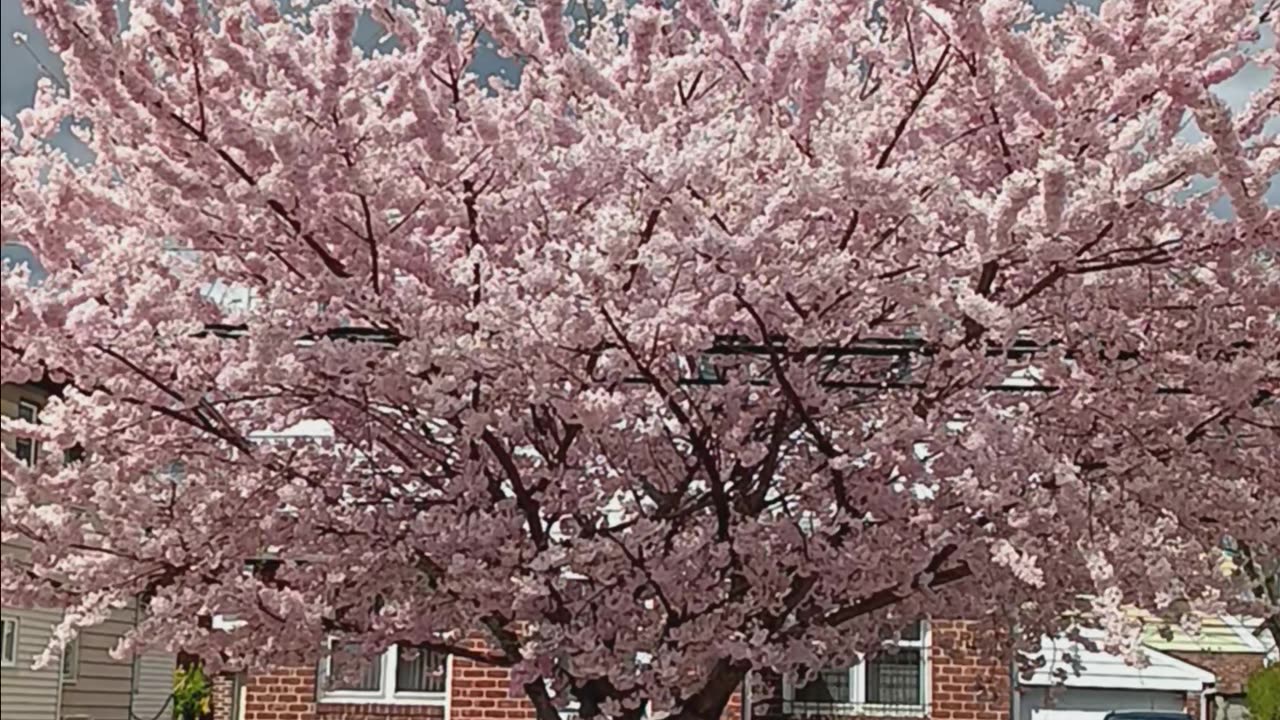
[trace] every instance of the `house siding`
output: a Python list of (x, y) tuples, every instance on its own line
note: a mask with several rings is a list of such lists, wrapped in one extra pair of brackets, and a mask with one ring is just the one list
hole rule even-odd
[(36, 658), (44, 652), (52, 633), (52, 627), (62, 619), (59, 611), (5, 607), (0, 612), (5, 619), (16, 619), (18, 623), (17, 656), (14, 667), (0, 667), (0, 717), (4, 720), (54, 720), (57, 716), (58, 682), (58, 665), (57, 661), (39, 669), (33, 669)]
[(173, 713), (170, 698), (172, 694), (176, 663), (173, 654), (146, 653), (135, 659), (134, 692), (132, 707), (133, 717), (137, 720), (166, 720)]
[(134, 679), (134, 664), (129, 660), (117, 661), (109, 655), (122, 636), (132, 628), (133, 610), (117, 610), (103, 623), (81, 630), (78, 637), (79, 649), (79, 666), (75, 679), (64, 681), (62, 712), (64, 718), (82, 717), (92, 720), (128, 720)]
[[(138, 720), (151, 720), (161, 714), (172, 688), (173, 655), (155, 654), (119, 661), (110, 658), (110, 654), (124, 633), (133, 628), (136, 611), (131, 607), (118, 610), (104, 623), (81, 631), (78, 640), (79, 661), (74, 679), (59, 683), (61, 663), (57, 661), (40, 670), (31, 670), (33, 659), (44, 651), (50, 639), (52, 626), (61, 621), (62, 611), (20, 609), (4, 606), (0, 610), (5, 617), (18, 617), (20, 624), (20, 657), (17, 667), (0, 669), (3, 686), (0, 702), (0, 720), (49, 720), (81, 718), (92, 720), (130, 720), (130, 709)], [(20, 401), (27, 401), (43, 407), (49, 396), (47, 389), (31, 385), (2, 384), (0, 388), (0, 414), (17, 417)], [(30, 551), (28, 543), (5, 543), (0, 549), (8, 559), (25, 560)], [(14, 438), (6, 432), (1, 439), (6, 450), (14, 450)], [(41, 455), (61, 451), (55, 448), (39, 447)], [(8, 487), (0, 487), (0, 494), (7, 494)]]
[[(14, 667), (0, 667), (0, 717), (4, 720), (56, 720), (58, 704), (58, 665), (56, 661), (41, 669), (33, 669), (34, 660), (45, 651), (52, 633), (52, 627), (61, 620), (61, 612), (56, 610), (22, 608), (6, 605), (0, 608), (0, 616), (18, 620), (17, 659)], [(34, 387), (5, 384), (0, 387), (0, 413), (7, 417), (18, 417), (18, 400), (27, 400), (41, 406), (48, 394)], [(23, 560), (30, 550), (18, 543), (6, 543), (0, 546), (0, 551), (9, 559)], [(5, 449), (12, 452), (14, 447), (14, 437), (4, 432), (0, 439)], [(0, 485), (0, 496), (7, 494), (8, 487)]]

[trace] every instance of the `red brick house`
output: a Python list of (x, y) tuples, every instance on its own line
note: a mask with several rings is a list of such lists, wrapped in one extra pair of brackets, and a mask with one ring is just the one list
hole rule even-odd
[[(1012, 663), (985, 650), (998, 644), (974, 623), (935, 620), (904, 633), (897, 646), (852, 668), (823, 671), (812, 681), (799, 686), (763, 676), (733, 699), (724, 720), (886, 720), (890, 718), (924, 718), (942, 720), (1038, 720), (1102, 718), (1109, 709), (1180, 709), (1197, 720), (1216, 720), (1215, 702), (1233, 693), (1240, 679), (1260, 663), (1262, 656), (1242, 655), (1212, 667), (1222, 654), (1152, 652), (1154, 661), (1146, 667), (1126, 666), (1121, 658), (1098, 653), (1086, 657), (1087, 671), (1062, 682), (1013, 677)], [(462, 658), (392, 649), (375, 662), (337, 672), (331, 667), (282, 668), (262, 675), (220, 677), (215, 681), (214, 720), (533, 720), (536, 714), (519, 689), (512, 690), (507, 670), (483, 666)], [(1052, 648), (1058, 641), (1046, 638), (1047, 654), (1082, 656), (1079, 648)]]
[[(392, 649), (378, 661), (353, 671), (330, 672), (331, 668), (295, 667), (247, 677), (222, 676), (215, 681), (214, 720), (376, 720), (384, 718), (410, 718), (422, 720), (534, 720), (534, 710), (520, 690), (512, 689), (507, 670), (482, 666), (466, 659)], [(876, 718), (935, 718), (939, 720), (1004, 720), (1010, 716), (1010, 664), (979, 652), (973, 624), (935, 621), (905, 634), (898, 647), (854, 668), (824, 672), (805, 686), (771, 683), (770, 697), (752, 700), (749, 689), (737, 696), (725, 713), (728, 720), (805, 717)]]

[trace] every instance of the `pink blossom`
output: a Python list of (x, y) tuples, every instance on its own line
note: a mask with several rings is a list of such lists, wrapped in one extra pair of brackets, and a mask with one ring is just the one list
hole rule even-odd
[[(282, 12), (269, 0), (220, 3), (213, 23), (191, 2), (133, 0), (125, 26), (112, 31), (105, 3), (22, 2), (58, 56), (66, 77), (39, 83), (33, 104), (3, 122), (1, 194), (5, 239), (28, 247), (46, 273), (5, 269), (0, 290), (0, 372), (39, 399), (43, 380), (59, 384), (34, 423), (5, 418), (2, 432), (45, 447), (34, 465), (2, 452), (4, 538), (30, 550), (23, 562), (0, 555), (0, 592), (8, 602), (69, 610), (47, 658), (80, 627), (144, 594), (151, 601), (122, 649), (181, 648), (240, 668), (315, 662), (334, 633), (370, 654), (405, 639), (457, 653), (478, 637), (524, 688), (609, 687), (617, 713), (643, 706), (681, 720), (720, 714), (703, 690), (740, 686), (746, 667), (795, 675), (875, 650), (912, 618), (965, 618), (1020, 627), (1027, 639), (1066, 632), (1082, 595), (1110, 651), (1131, 654), (1141, 636), (1127, 612), (1135, 605), (1173, 624), (1191, 607), (1273, 615), (1280, 609), (1221, 568), (1222, 534), (1275, 554), (1277, 443), (1270, 442), (1280, 337), (1276, 322), (1275, 212), (1262, 196), (1280, 161), (1265, 132), (1279, 87), (1274, 79), (1233, 115), (1207, 88), (1239, 67), (1239, 42), (1258, 22), (1248, 2), (1104, 2), (1103, 11), (1032, 15), (1026, 2), (891, 4), (836, 2), (613, 3), (571, 44), (561, 2), (468, 1), (466, 13), (422, 3), (343, 1)], [(482, 82), (485, 32), (519, 65), (518, 79)], [(394, 50), (355, 51), (354, 25), (365, 10), (396, 39)], [(74, 160), (52, 140), (72, 121), (94, 160)], [(234, 614), (243, 625), (210, 632), (199, 619)], [(1183, 142), (1184, 119), (1193, 118), (1205, 141)], [(79, 444), (86, 458), (63, 465), (59, 450)], [(1235, 212), (1210, 215), (1223, 197)]]

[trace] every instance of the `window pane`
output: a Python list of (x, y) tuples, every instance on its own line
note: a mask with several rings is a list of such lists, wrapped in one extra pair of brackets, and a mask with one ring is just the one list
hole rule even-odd
[(13, 664), (16, 660), (16, 622), (9, 620), (4, 620), (0, 628), (0, 659), (7, 664)]
[(38, 410), (37, 406), (32, 404), (20, 401), (18, 408), (18, 418), (28, 422), (36, 422)]
[(63, 456), (63, 460), (64, 464), (71, 464), (83, 460), (84, 456), (84, 448), (78, 444), (76, 445), (65, 450)]
[(922, 637), (922, 623), (918, 621), (903, 629), (901, 636), (901, 640), (914, 641), (919, 641)]
[(330, 669), (327, 680), (329, 690), (364, 691), (379, 691), (381, 687), (381, 656), (370, 659), (358, 656), (359, 647), (353, 645), (340, 652), (336, 652), (331, 656)]
[(896, 651), (886, 651), (867, 663), (866, 671), (867, 689), (867, 703), (891, 705), (922, 705), (922, 694), (921, 651), (913, 649), (900, 649)]
[(78, 640), (73, 640), (64, 648), (62, 658), (62, 675), (64, 680), (74, 680), (78, 674)]
[(30, 438), (16, 438), (14, 453), (17, 459), (29, 465), (33, 464), (35, 459), (35, 444)]
[(398, 646), (396, 692), (445, 692), (445, 683), (446, 655), (422, 649), (405, 646)]
[(794, 700), (798, 702), (831, 703), (842, 703), (850, 701), (850, 672), (846, 669), (836, 669), (822, 671), (815, 680), (795, 690)]

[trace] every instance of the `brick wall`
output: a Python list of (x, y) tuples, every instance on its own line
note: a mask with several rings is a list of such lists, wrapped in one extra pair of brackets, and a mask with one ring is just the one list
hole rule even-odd
[[(977, 624), (957, 621), (935, 621), (930, 623), (929, 667), (929, 689), (930, 703), (926, 717), (939, 720), (1008, 720), (1011, 703), (1009, 665), (990, 648), (999, 647), (1001, 639), (979, 629)], [(909, 716), (910, 708), (900, 711), (895, 708), (889, 715), (867, 712), (857, 715), (838, 713), (828, 720), (884, 720)], [(778, 718), (778, 706), (774, 697), (752, 704), (757, 720)], [(766, 673), (761, 684), (767, 687), (778, 687), (779, 678)], [(812, 716), (806, 713), (806, 720), (821, 720), (822, 716)]]
[(451, 660), (450, 720), (531, 720), (537, 714), (522, 692), (511, 688), (510, 673), (504, 669), (484, 666), (468, 660), (456, 657)]
[(1191, 664), (1214, 673), (1216, 677), (1216, 691), (1223, 694), (1234, 695), (1243, 693), (1249, 677), (1254, 673), (1263, 668), (1265, 664), (1265, 655), (1261, 653), (1204, 653), (1172, 651), (1163, 652)]
[(936, 621), (931, 624), (932, 701), (930, 717), (940, 720), (1005, 720), (1009, 715), (1011, 703), (1009, 662), (991, 652), (991, 648), (999, 645), (999, 639), (972, 623), (957, 621)]
[(310, 668), (281, 668), (269, 673), (248, 676), (245, 683), (245, 702), (240, 720), (312, 720), (316, 717), (315, 708), (315, 671)]
[(212, 720), (232, 720), (232, 705), (234, 701), (233, 693), (234, 687), (233, 675), (227, 673), (223, 673), (215, 676), (212, 680), (210, 694)]
[(1200, 710), (1201, 698), (1191, 693), (1184, 694), (1183, 705), (1183, 711), (1193, 718), (1201, 718)]
[[(996, 639), (984, 635), (971, 623), (948, 621), (931, 624), (930, 668), (931, 718), (938, 720), (1006, 720), (1010, 705), (1009, 665), (988, 650)], [(246, 681), (245, 708), (240, 720), (445, 720), (445, 708), (438, 706), (334, 703), (316, 703), (316, 672), (313, 668), (283, 668), (270, 673), (252, 676)], [(535, 712), (519, 688), (513, 688), (508, 671), (455, 657), (451, 660), (448, 720), (535, 720)], [(724, 712), (724, 720), (742, 719), (742, 695), (735, 692)], [(230, 720), (230, 714), (218, 706), (231, 700), (229, 691), (215, 695), (215, 720)], [(856, 720), (879, 720), (871, 715)]]

